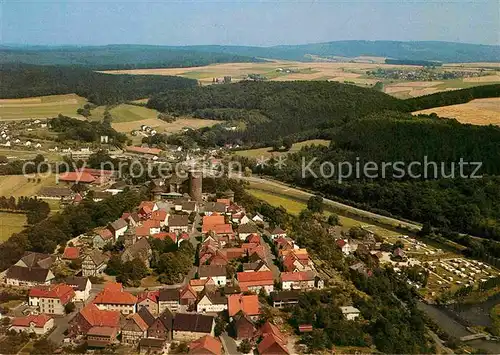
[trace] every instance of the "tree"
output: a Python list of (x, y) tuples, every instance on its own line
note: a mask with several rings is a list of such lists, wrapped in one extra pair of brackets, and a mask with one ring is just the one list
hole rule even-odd
[(42, 338), (34, 343), (32, 351), (29, 353), (32, 355), (40, 355), (53, 354), (57, 347), (55, 343), (51, 341), (46, 338)]
[(252, 345), (248, 339), (244, 339), (240, 344), (239, 348), (238, 346), (238, 351), (239, 351), (244, 354), (250, 353), (252, 349)]
[(285, 149), (286, 151), (287, 149), (287, 151), (291, 149), (293, 144), (293, 141), (291, 137), (285, 137), (283, 140), (283, 145)]
[(75, 311), (76, 307), (74, 303), (72, 302), (68, 302), (64, 307), (65, 313), (68, 314), (69, 314)]
[(283, 139), (281, 138), (277, 138), (273, 143), (273, 149), (274, 151), (278, 151), (282, 148), (283, 144)]
[(339, 225), (339, 216), (336, 214), (331, 214), (328, 218), (328, 224), (329, 224), (333, 226)]
[(323, 198), (320, 196), (314, 195), (316, 196), (311, 196), (308, 201), (307, 206), (308, 210), (309, 210), (315, 213), (322, 213), (324, 208), (323, 205)]

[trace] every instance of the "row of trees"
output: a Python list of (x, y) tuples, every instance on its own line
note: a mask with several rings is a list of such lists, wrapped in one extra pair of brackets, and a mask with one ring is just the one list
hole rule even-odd
[(35, 224), (45, 219), (49, 215), (50, 211), (50, 207), (47, 202), (34, 198), (24, 197), (22, 196), (18, 198), (17, 203), (15, 197), (12, 196), (8, 198), (4, 196), (0, 196), (0, 209), (6, 209), (14, 211), (21, 211), (26, 212), (27, 217), (27, 221), (29, 225)]

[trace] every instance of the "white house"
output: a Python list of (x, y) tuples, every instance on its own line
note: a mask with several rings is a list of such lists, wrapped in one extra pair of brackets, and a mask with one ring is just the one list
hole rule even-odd
[(340, 307), (341, 310), (343, 314), (346, 318), (348, 320), (354, 320), (359, 317), (360, 313), (359, 309), (356, 308), (352, 306), (347, 306), (343, 307)]
[(339, 239), (335, 241), (337, 242), (336, 243), (339, 247), (342, 250), (343, 254), (348, 255), (352, 253), (352, 248), (347, 239)]
[(116, 240), (121, 236), (123, 236), (127, 230), (128, 229), (128, 225), (126, 221), (125, 220), (121, 218), (111, 223), (109, 227), (112, 232), (115, 239)]
[(227, 273), (226, 266), (222, 265), (200, 265), (198, 273), (201, 280), (210, 278), (214, 281), (215, 285), (220, 286), (225, 286), (227, 282)]
[(90, 291), (92, 287), (92, 284), (89, 278), (85, 277), (68, 277), (63, 282), (72, 287), (75, 293), (74, 300), (75, 301), (85, 302), (90, 296)]
[(53, 318), (45, 314), (41, 314), (37, 315), (29, 315), (25, 317), (17, 317), (12, 320), (12, 324), (9, 330), (13, 330), (17, 332), (35, 333), (35, 334), (40, 336), (45, 334), (51, 330), (54, 326), (54, 322)]
[(206, 293), (200, 300), (197, 304), (197, 313), (216, 313), (221, 312), (227, 309), (227, 298), (219, 294), (210, 294)]
[(252, 218), (252, 221), (256, 223), (262, 223), (264, 222), (264, 218), (261, 214), (257, 212)]
[(282, 281), (282, 290), (310, 290), (315, 288), (315, 276), (314, 272), (301, 271), (297, 272), (282, 272), (280, 276)]

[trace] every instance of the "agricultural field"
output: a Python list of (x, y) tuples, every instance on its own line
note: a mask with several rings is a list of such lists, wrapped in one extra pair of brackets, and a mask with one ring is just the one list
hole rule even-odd
[(176, 75), (196, 79), (203, 85), (211, 85), (214, 78), (222, 78), (230, 75), (233, 83), (245, 79), (251, 74), (258, 75), (272, 81), (315, 80), (325, 80), (349, 83), (364, 87), (371, 87), (381, 80), (384, 84), (384, 92), (402, 99), (425, 95), (437, 92), (488, 84), (500, 83), (500, 67), (495, 63), (485, 63), (445, 64), (438, 70), (447, 71), (462, 71), (475, 72), (487, 70), (492, 74), (486, 76), (438, 81), (411, 81), (382, 79), (369, 76), (365, 72), (380, 69), (418, 70), (423, 67), (416, 66), (385, 64), (383, 62), (384, 58), (370, 58), (356, 59), (351, 62), (336, 62), (321, 58), (311, 58), (318, 61), (304, 62), (284, 61), (280, 60), (261, 63), (235, 63), (215, 64), (202, 67), (184, 68), (140, 69), (107, 71), (107, 73), (116, 74), (124, 73), (128, 74), (169, 75)]
[(26, 215), (24, 214), (18, 213), (0, 212), (0, 242), (5, 240), (9, 238), (13, 233), (18, 233), (23, 229), (26, 222)]
[[(111, 108), (110, 113), (113, 118), (112, 127), (119, 132), (128, 133), (134, 130), (140, 130), (141, 125), (145, 125), (154, 128), (160, 133), (175, 133), (187, 128), (196, 129), (213, 125), (219, 123), (219, 121), (213, 120), (198, 119), (190, 117), (182, 117), (171, 123), (166, 122), (157, 118), (158, 114), (156, 110), (151, 109), (141, 106), (126, 104), (122, 104)], [(91, 119), (102, 119), (106, 107), (100, 106), (92, 110), (92, 114)], [(143, 136), (130, 136), (132, 140), (136, 139), (140, 142)]]
[(59, 114), (77, 118), (84, 118), (76, 113), (77, 109), (83, 106), (87, 101), (86, 99), (74, 94), (68, 94), (66, 95), (56, 95), (36, 97), (17, 99), (0, 99), (0, 120), (17, 120), (38, 119), (55, 117)]
[(239, 156), (247, 157), (252, 158), (258, 158), (263, 157), (267, 158), (276, 157), (281, 155), (285, 155), (289, 153), (294, 153), (300, 151), (304, 147), (314, 145), (318, 145), (327, 146), (330, 144), (330, 140), (315, 139), (313, 140), (309, 140), (300, 142), (293, 144), (291, 149), (288, 151), (279, 152), (273, 151), (273, 147), (268, 147), (255, 149), (236, 151), (235, 154)]
[(500, 126), (500, 98), (487, 98), (485, 99), (476, 99), (464, 104), (453, 105), (434, 108), (413, 112), (413, 114), (428, 114), (435, 113), (441, 117), (454, 118), (463, 123), (467, 123), (477, 125), (496, 125)]
[(32, 196), (36, 195), (41, 188), (47, 186), (51, 186), (55, 185), (55, 174), (47, 177), (41, 177), (41, 181), (39, 182), (28, 181), (28, 178), (21, 175), (8, 175), (6, 176), (0, 176), (0, 196), (12, 196), (16, 197), (27, 196)]

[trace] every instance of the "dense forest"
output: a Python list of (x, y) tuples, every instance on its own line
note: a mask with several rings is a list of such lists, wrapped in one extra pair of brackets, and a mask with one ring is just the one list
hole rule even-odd
[[(330, 147), (307, 148), (296, 154), (288, 155), (285, 168), (275, 169), (270, 163), (265, 169), (256, 166), (256, 161), (244, 160), (245, 164), (253, 168), (255, 172), (271, 175), (288, 182), (315, 190), (330, 198), (346, 202), (373, 211), (430, 224), (446, 232), (463, 232), (494, 239), (500, 240), (500, 190), (497, 177), (500, 173), (500, 128), (495, 126), (477, 126), (460, 124), (456, 120), (441, 118), (434, 114), (411, 116), (408, 112), (418, 109), (466, 102), (476, 98), (500, 96), (500, 85), (492, 85), (435, 94), (407, 100), (398, 100), (376, 91), (343, 84), (322, 82), (244, 82), (233, 85), (170, 91), (153, 97), (147, 105), (162, 111), (177, 113), (190, 113), (202, 118), (215, 118), (227, 121), (223, 124), (168, 137), (158, 135), (150, 143), (159, 144), (167, 142), (176, 144), (210, 146), (236, 143), (246, 147), (272, 146), (276, 149), (290, 148), (291, 142), (314, 138), (332, 139)], [(376, 163), (380, 165), (385, 162), (421, 163), (411, 170), (414, 176), (393, 174), (393, 170), (387, 170), (387, 174), (374, 177), (362, 176), (338, 181), (338, 172), (327, 178), (302, 177), (302, 157), (308, 161), (315, 159), (311, 169), (317, 172), (322, 162)], [(476, 171), (477, 164), (460, 165), (460, 158), (465, 163), (482, 162), (480, 168)], [(474, 173), (483, 179), (464, 179), (460, 176), (470, 177)], [(226, 126), (236, 126), (237, 130), (228, 130)]]
[[(148, 107), (165, 112), (186, 114), (194, 114), (199, 117), (248, 122), (246, 129), (233, 131), (218, 129), (216, 136), (218, 142), (230, 142), (241, 141), (247, 145), (272, 145), (273, 141), (279, 137), (293, 135), (296, 140), (309, 138), (306, 135), (319, 135), (321, 131), (340, 126), (349, 121), (380, 110), (403, 108), (401, 101), (379, 92), (344, 84), (315, 81), (303, 82), (242, 82), (230, 85), (216, 85), (208, 87), (198, 87), (185, 90), (174, 90), (154, 96), (148, 101)], [(212, 132), (206, 135), (213, 136)]]
[(450, 62), (500, 62), (500, 52), (498, 46), (469, 44), (452, 42), (428, 41), (413, 41), (409, 42), (395, 41), (378, 41), (346, 40), (344, 41), (337, 41), (299, 45), (283, 45), (268, 47), (231, 46), (188, 46), (183, 48), (191, 50), (210, 52), (226, 53), (265, 58), (305, 61), (311, 61), (311, 55), (327, 58), (332, 57), (344, 57), (373, 56), (386, 57), (398, 59)]
[(122, 69), (169, 68), (203, 66), (218, 63), (260, 62), (264, 61), (254, 57), (228, 53), (215, 52), (203, 52), (180, 47), (155, 46), (151, 45), (107, 45), (105, 46), (81, 46), (50, 47), (40, 46), (10, 47), (6, 46), (0, 47), (0, 63), (21, 63), (39, 65), (76, 66), (97, 70)]
[(110, 122), (104, 121), (105, 122), (94, 121), (92, 122), (79, 120), (61, 115), (50, 120), (50, 130), (60, 133), (59, 134), (58, 140), (62, 141), (71, 140), (75, 140), (85, 142), (100, 142), (100, 136), (108, 136), (110, 142), (112, 142), (118, 145), (126, 142), (127, 138), (123, 133), (120, 133), (111, 127)]
[(91, 102), (98, 105), (114, 104), (147, 97), (154, 93), (175, 89), (193, 87), (197, 85), (197, 80), (173, 76), (123, 75), (114, 75), (99, 73), (83, 68), (28, 65), (22, 64), (5, 64), (0, 67), (1, 84), (0, 89), (0, 98), (18, 98), (49, 95), (75, 93), (86, 98)]

